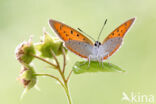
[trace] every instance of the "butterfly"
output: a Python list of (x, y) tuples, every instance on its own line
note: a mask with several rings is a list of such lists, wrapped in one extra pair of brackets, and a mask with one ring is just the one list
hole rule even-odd
[[(54, 31), (64, 42), (64, 44), (69, 50), (77, 55), (78, 55), (83, 58), (85, 58), (89, 60), (89, 62), (92, 61), (97, 61), (101, 62), (114, 54), (120, 47), (123, 41), (123, 39), (125, 35), (134, 22), (135, 20), (135, 18), (131, 18), (122, 24), (118, 27), (105, 38), (102, 43), (98, 41), (94, 41), (96, 42), (94, 43), (88, 38), (84, 35), (82, 33), (83, 31), (79, 29), (79, 31), (76, 30), (65, 24), (55, 20), (51, 19), (49, 20), (49, 24)], [(103, 26), (105, 25), (107, 20), (106, 20)], [(100, 32), (101, 35), (101, 33), (103, 29), (103, 27)]]

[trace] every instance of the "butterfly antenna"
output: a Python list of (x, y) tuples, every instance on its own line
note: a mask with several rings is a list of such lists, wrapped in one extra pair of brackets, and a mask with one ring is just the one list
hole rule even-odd
[(97, 39), (99, 42), (99, 39), (103, 30), (106, 23), (107, 23), (107, 18), (104, 23), (98, 36), (98, 39)]
[(95, 39), (83, 31), (79, 28), (77, 28), (78, 30), (86, 35), (94, 41), (97, 41)]

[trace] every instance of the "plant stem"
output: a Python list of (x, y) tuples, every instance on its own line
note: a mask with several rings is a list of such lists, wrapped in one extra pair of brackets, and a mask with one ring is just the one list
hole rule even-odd
[(71, 98), (69, 90), (67, 83), (65, 85), (66, 89), (65, 90), (68, 100), (68, 104), (72, 104)]
[(59, 71), (62, 77), (64, 84), (65, 87), (64, 87), (66, 94), (66, 95), (68, 99), (68, 104), (72, 104), (71, 99), (71, 98), (68, 86), (68, 81), (66, 80), (64, 75), (62, 71), (61, 73), (61, 70)]
[[(52, 55), (54, 58), (56, 62), (58, 67), (57, 68), (63, 80), (64, 84), (65, 87), (64, 87), (68, 100), (68, 104), (69, 104), (73, 103), (71, 101), (71, 97), (69, 92), (67, 80), (69, 79), (66, 79), (64, 74), (66, 63), (66, 57), (65, 59), (66, 55), (65, 57), (65, 51), (62, 49), (63, 54), (64, 58), (64, 60), (63, 71), (61, 71), (60, 65), (54, 52), (53, 51), (52, 49), (51, 51)], [(69, 77), (70, 75), (72, 73), (69, 73)]]
[(58, 77), (48, 74), (34, 74), (37, 76), (47, 76), (52, 78), (58, 81), (64, 89), (67, 97), (68, 99), (68, 104), (72, 104), (71, 99), (71, 98), (68, 86), (68, 82), (69, 78), (71, 75), (72, 71), (70, 72), (66, 80), (64, 73), (66, 64), (66, 58), (65, 51), (66, 50), (62, 49), (64, 61), (63, 68), (63, 70), (61, 70), (60, 64), (54, 52), (53, 51), (52, 49), (51, 52), (51, 53), (56, 63), (56, 65), (46, 60), (45, 59), (38, 56), (32, 54), (32, 56), (33, 56), (38, 59), (43, 61), (54, 67), (55, 67), (56, 71), (57, 69), (62, 78), (62, 82)]
[(56, 68), (57, 66), (54, 64), (46, 60), (45, 59), (35, 55), (31, 54), (33, 56), (38, 59), (43, 61)]
[(60, 79), (52, 75), (48, 74), (35, 74), (35, 76), (45, 76), (53, 78), (59, 82), (64, 89), (67, 97), (68, 99), (68, 104), (72, 104), (71, 99), (70, 92), (69, 94), (69, 89), (67, 83), (67, 81), (64, 85)]
[(66, 87), (59, 78), (56, 77), (52, 75), (48, 74), (35, 74), (35, 76), (47, 76), (53, 78), (59, 82), (62, 86), (62, 87), (66, 88)]
[(67, 76), (66, 82), (68, 83), (70, 77), (73, 71), (71, 70), (69, 73), (68, 78)]
[(54, 52), (51, 50), (52, 55), (55, 60), (57, 65), (57, 69), (59, 72), (64, 82), (65, 85), (66, 80), (64, 75), (61, 70), (60, 65)]
[(66, 62), (66, 56), (64, 48), (62, 48), (63, 56), (64, 61), (63, 66), (63, 68), (62, 72), (64, 73), (65, 72)]

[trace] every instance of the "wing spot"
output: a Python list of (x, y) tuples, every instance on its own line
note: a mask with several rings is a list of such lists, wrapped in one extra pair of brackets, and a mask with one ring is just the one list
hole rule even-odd
[(66, 33), (65, 30), (64, 33)]
[(120, 36), (120, 34), (117, 35)]
[(71, 29), (71, 34), (73, 34), (73, 31)]
[(85, 40), (85, 38), (82, 39)]
[(120, 31), (123, 32), (123, 30)]
[(77, 37), (79, 37), (79, 34), (77, 34)]
[(67, 37), (70, 35), (66, 34)]
[(60, 25), (60, 31), (62, 29), (62, 25)]
[(119, 32), (119, 29), (117, 29), (117, 32)]
[(111, 34), (114, 35), (114, 33)]

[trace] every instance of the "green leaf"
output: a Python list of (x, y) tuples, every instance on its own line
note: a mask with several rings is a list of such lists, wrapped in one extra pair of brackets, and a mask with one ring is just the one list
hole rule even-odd
[(116, 65), (106, 62), (102, 62), (102, 63), (96, 61), (92, 61), (91, 60), (90, 65), (88, 61), (79, 61), (78, 63), (77, 61), (73, 67), (73, 71), (75, 74), (79, 74), (89, 72), (124, 72), (126, 71), (122, 69)]

